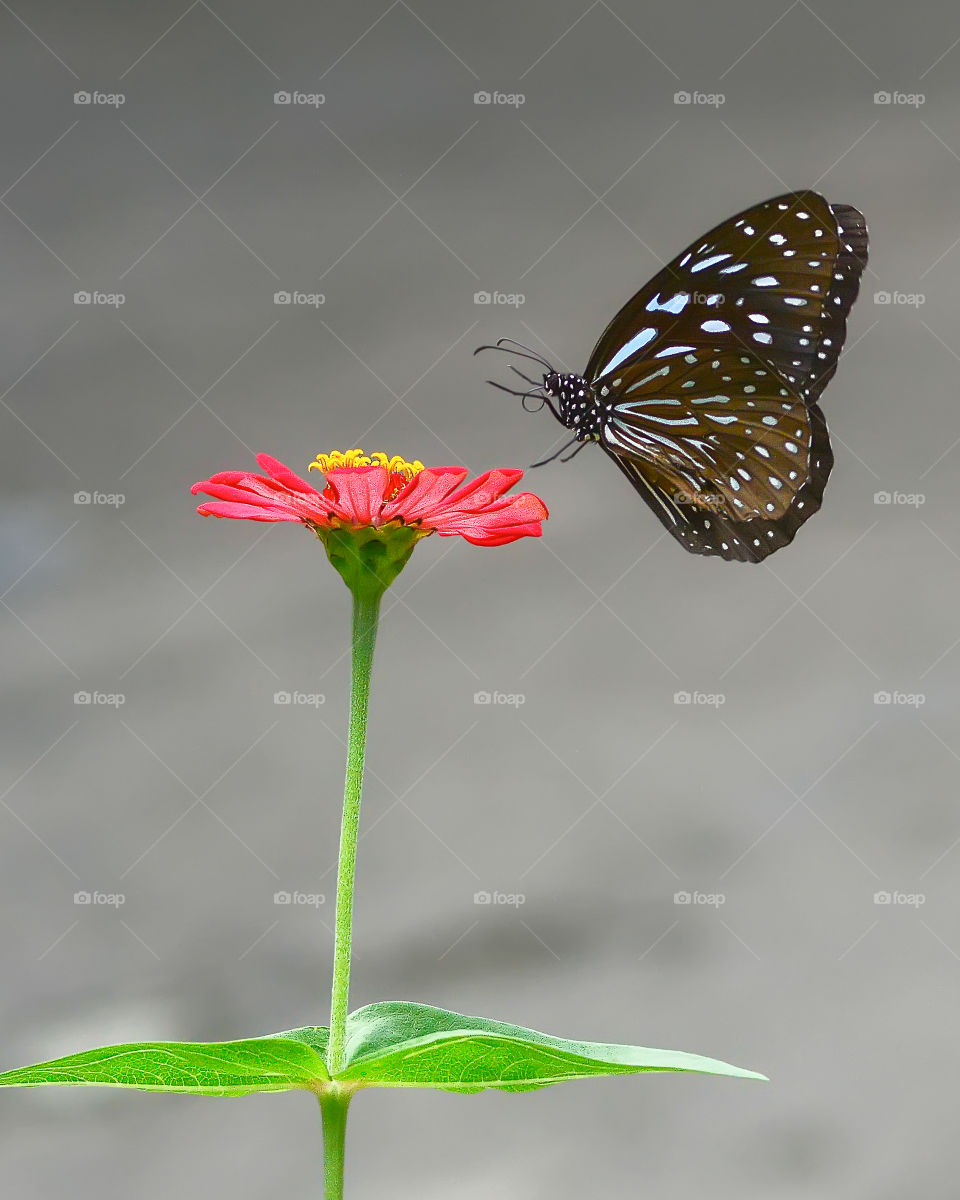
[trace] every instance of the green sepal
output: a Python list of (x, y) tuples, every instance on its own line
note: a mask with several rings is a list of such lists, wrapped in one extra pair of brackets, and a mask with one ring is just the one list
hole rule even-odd
[(329, 560), (355, 595), (367, 600), (378, 598), (389, 587), (406, 564), (416, 544), (428, 532), (416, 526), (391, 523), (380, 527), (366, 526), (343, 526), (327, 529), (318, 529), (318, 536), (323, 543)]

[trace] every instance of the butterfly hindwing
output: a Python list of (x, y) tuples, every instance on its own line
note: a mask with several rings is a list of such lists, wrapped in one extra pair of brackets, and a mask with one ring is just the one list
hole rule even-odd
[(665, 526), (689, 551), (742, 561), (758, 561), (790, 541), (802, 522), (819, 507), (833, 460), (820, 408), (793, 396), (777, 375), (750, 354), (714, 348), (678, 356), (656, 365), (635, 362), (618, 373), (617, 399), (606, 406), (601, 443)]

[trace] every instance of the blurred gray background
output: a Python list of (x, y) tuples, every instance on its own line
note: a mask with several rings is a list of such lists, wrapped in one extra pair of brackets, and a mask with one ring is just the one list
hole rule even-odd
[[(377, 665), (361, 851), (353, 1003), (411, 998), (572, 1036), (702, 1051), (770, 1074), (769, 1086), (683, 1076), (584, 1082), (525, 1096), (365, 1092), (351, 1111), (349, 1195), (409, 1197), (892, 1197), (945, 1194), (957, 1174), (954, 1086), (960, 989), (958, 730), (957, 275), (960, 264), (960, 22), (953, 4), (552, 2), (453, 6), (430, 0), (331, 3), (0, 4), (2, 173), (0, 178), (3, 736), (0, 824), (3, 1067), (118, 1039), (243, 1037), (325, 1020), (346, 712), (348, 593), (299, 529), (197, 519), (189, 484), (268, 451), (301, 471), (316, 451), (360, 445), (439, 463), (524, 466), (554, 449), (563, 430), (483, 383), (501, 364), (470, 351), (502, 334), (528, 341), (567, 369), (581, 368), (607, 319), (661, 263), (727, 214), (786, 189), (812, 186), (867, 213), (873, 253), (837, 377), (824, 398), (837, 460), (823, 509), (786, 549), (758, 568), (685, 555), (598, 451), (529, 477), (552, 509), (543, 540), (486, 551), (434, 537), (421, 547), (388, 598)], [(233, 1101), (52, 1089), (0, 1096), (0, 1157), (11, 1196), (319, 1196), (320, 1115), (301, 1093)], [(325, 904), (276, 905), (276, 891), (326, 895)], [(523, 905), (475, 904), (481, 891), (523, 895)], [(474, 704), (478, 690), (523, 696), (523, 704)], [(275, 704), (278, 691), (324, 696), (324, 703)], [(723, 703), (675, 704), (680, 691), (723, 697)], [(275, 304), (278, 291), (324, 300)], [(75, 903), (84, 891), (124, 903)], [(518, 301), (475, 304), (478, 291)]]

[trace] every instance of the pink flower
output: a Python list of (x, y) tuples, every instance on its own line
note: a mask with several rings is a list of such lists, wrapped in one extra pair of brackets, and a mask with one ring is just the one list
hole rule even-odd
[(548, 512), (541, 499), (530, 493), (505, 495), (523, 476), (522, 470), (505, 468), (488, 471), (464, 484), (468, 471), (461, 467), (429, 467), (380, 454), (366, 456), (359, 449), (319, 456), (310, 468), (322, 471), (327, 483), (321, 492), (270, 455), (260, 454), (256, 458), (265, 475), (239, 471), (223, 471), (195, 484), (191, 490), (214, 498), (197, 507), (200, 515), (273, 522), (300, 522), (320, 534), (340, 528), (382, 530), (410, 526), (420, 537), (435, 532), (443, 536), (459, 535), (475, 545), (495, 546), (529, 536), (540, 536)]

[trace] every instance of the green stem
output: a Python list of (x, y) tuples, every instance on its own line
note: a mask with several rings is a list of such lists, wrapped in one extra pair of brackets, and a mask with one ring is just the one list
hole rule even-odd
[(350, 1095), (342, 1095), (334, 1091), (324, 1093), (320, 1100), (322, 1115), (324, 1158), (324, 1190), (325, 1200), (342, 1200), (343, 1191), (345, 1138), (346, 1121)]
[(335, 935), (330, 1034), (327, 1065), (330, 1076), (335, 1077), (344, 1067), (351, 959), (355, 868), (363, 776), (367, 718), (372, 662), (377, 631), (381, 591), (358, 590), (353, 597), (352, 679), (347, 763), (336, 894)]

